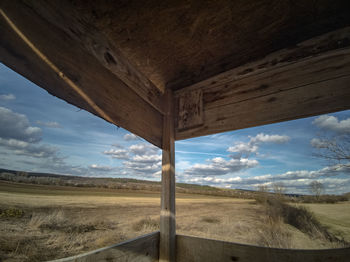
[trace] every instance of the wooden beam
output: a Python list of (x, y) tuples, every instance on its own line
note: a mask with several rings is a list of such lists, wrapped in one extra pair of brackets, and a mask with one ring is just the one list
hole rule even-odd
[[(162, 104), (162, 96), (164, 92), (163, 88), (157, 87), (125, 57), (115, 45), (98, 29), (90, 22), (91, 19), (81, 9), (76, 7), (71, 1), (61, 0), (59, 5), (43, 0), (30, 1), (32, 2), (25, 1), (26, 5), (30, 4), (30, 8), (38, 13), (44, 20), (60, 29), (77, 42), (87, 52), (93, 56), (107, 69), (115, 75), (147, 102), (160, 112), (163, 113)], [(17, 3), (21, 9), (24, 2), (20, 0)]]
[[(350, 109), (350, 27), (303, 42), (294, 48), (280, 51), (272, 54), (264, 59), (229, 71), (189, 87), (180, 90), (175, 93), (176, 102), (176, 140), (211, 134), (289, 120), (342, 110)], [(203, 93), (203, 125), (181, 130), (181, 116), (185, 114), (179, 107), (179, 98), (188, 95), (201, 89)]]
[(30, 5), (26, 5), (21, 1), (0, 1), (0, 61), (17, 72), (54, 95), (70, 103), (88, 111), (130, 131), (159, 147), (162, 143), (162, 114), (128, 86), (123, 79), (118, 77), (100, 63), (99, 59), (89, 53), (76, 39), (42, 17)]
[(339, 262), (348, 261), (350, 254), (350, 248), (337, 248), (331, 249), (309, 250), (287, 249), (263, 247), (215, 240), (201, 238), (181, 235), (177, 235), (176, 243), (177, 241), (177, 262), (185, 262), (189, 261), (194, 262), (209, 262), (213, 261), (230, 262), (234, 261), (245, 262), (297, 262), (301, 261), (316, 262), (322, 261), (325, 262)]
[(120, 261), (129, 262), (133, 261), (152, 262), (158, 262), (159, 248), (159, 232), (155, 232), (145, 235), (114, 245), (107, 247), (102, 248), (85, 253), (70, 257), (54, 260), (50, 262), (86, 262), (97, 261), (101, 262)]
[(173, 98), (171, 89), (165, 92), (166, 101), (165, 112), (163, 124), (163, 136), (162, 169), (162, 180), (161, 203), (160, 230), (160, 252), (159, 261), (175, 261), (175, 238), (176, 234), (175, 227), (176, 223), (175, 222), (175, 157), (174, 128), (173, 105)]

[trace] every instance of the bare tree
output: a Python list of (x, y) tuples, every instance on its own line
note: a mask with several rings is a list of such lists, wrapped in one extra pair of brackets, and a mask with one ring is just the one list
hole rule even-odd
[(269, 187), (267, 185), (261, 184), (257, 186), (257, 189), (259, 193), (260, 194), (256, 196), (258, 197), (256, 200), (263, 204), (266, 204), (267, 203)]
[(286, 190), (286, 189), (283, 183), (281, 182), (276, 182), (272, 184), (272, 187), (274, 192), (277, 196), (282, 197), (284, 194)]
[(324, 186), (321, 182), (317, 181), (312, 181), (309, 185), (309, 189), (311, 193), (315, 195), (316, 199), (318, 200), (320, 196), (324, 191)]
[(330, 137), (325, 136), (317, 138), (311, 139), (311, 145), (318, 150), (314, 154), (315, 156), (326, 159), (332, 162), (346, 166), (349, 166), (350, 158), (350, 134), (344, 134), (342, 135), (338, 135)]
[(267, 185), (261, 184), (257, 186), (258, 191), (262, 193), (267, 193), (269, 191), (269, 187)]

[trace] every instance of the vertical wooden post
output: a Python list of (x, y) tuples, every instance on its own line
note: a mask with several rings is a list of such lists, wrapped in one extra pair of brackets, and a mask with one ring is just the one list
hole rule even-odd
[(160, 226), (160, 246), (159, 261), (175, 261), (175, 238), (176, 234), (175, 229), (175, 150), (174, 127), (173, 98), (172, 90), (166, 90), (165, 95), (165, 112), (163, 121), (162, 158), (162, 184), (161, 203)]

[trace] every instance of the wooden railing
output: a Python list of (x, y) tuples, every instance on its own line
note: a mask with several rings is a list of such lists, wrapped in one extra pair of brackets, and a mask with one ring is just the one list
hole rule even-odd
[[(336, 262), (343, 262), (350, 261), (350, 248), (311, 250), (283, 249), (262, 247), (208, 239), (181, 235), (176, 235), (176, 262), (229, 262), (233, 261), (246, 262)], [(159, 232), (155, 232), (131, 240), (76, 256), (55, 260), (53, 262), (112, 262), (120, 261), (127, 262), (131, 261), (152, 262), (158, 261), (159, 257)]]
[(176, 262), (210, 262), (221, 261), (226, 262), (230, 261), (249, 262), (318, 262), (324, 261), (335, 262), (343, 262), (350, 261), (350, 248), (314, 250), (281, 249), (275, 248), (270, 248), (254, 246), (234, 243), (207, 239), (180, 235), (176, 235), (176, 242), (177, 247), (176, 252)]
[(151, 262), (158, 261), (159, 253), (159, 233), (158, 231), (134, 239), (111, 246), (99, 249), (86, 253), (66, 258), (55, 260), (51, 262), (95, 262), (99, 261), (103, 262), (122, 261), (129, 262), (127, 261), (132, 261)]

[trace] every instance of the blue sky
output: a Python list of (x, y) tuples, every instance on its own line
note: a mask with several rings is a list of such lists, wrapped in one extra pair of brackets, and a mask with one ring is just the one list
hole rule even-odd
[[(50, 95), (44, 90), (4, 66), (0, 63), (0, 167), (19, 170), (57, 173), (71, 175), (103, 177), (128, 177), (141, 179), (160, 180), (161, 160), (161, 151), (142, 139), (95, 116)], [(229, 188), (256, 189), (258, 185), (264, 184), (271, 188), (273, 183), (283, 183), (289, 193), (308, 193), (308, 184), (315, 179), (323, 183), (327, 193), (338, 193), (350, 192), (350, 171), (348, 163), (339, 163), (327, 161), (314, 156), (322, 137), (342, 137), (350, 135), (350, 110), (330, 114), (213, 135), (176, 142), (176, 173), (178, 182), (197, 183)]]

